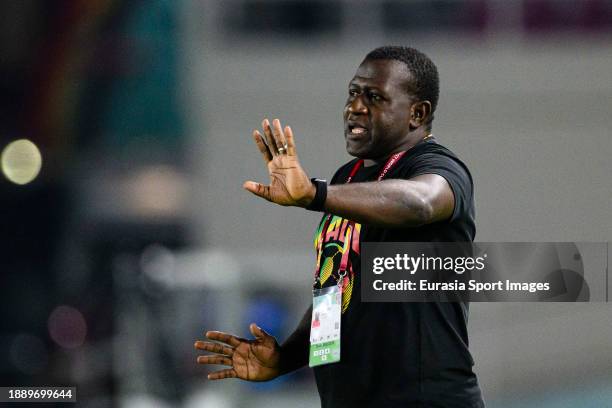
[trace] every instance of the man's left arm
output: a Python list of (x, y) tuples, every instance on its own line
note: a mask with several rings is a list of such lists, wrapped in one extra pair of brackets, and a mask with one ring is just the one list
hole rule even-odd
[(446, 179), (436, 174), (423, 174), (407, 180), (395, 179), (372, 182), (357, 183), (329, 186), (324, 207), (326, 211), (360, 223), (386, 227), (413, 227), (445, 220), (451, 217), (454, 207), (454, 195)]

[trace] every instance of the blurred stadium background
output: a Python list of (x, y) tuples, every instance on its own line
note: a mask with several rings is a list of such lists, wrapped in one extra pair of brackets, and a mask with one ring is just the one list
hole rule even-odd
[[(293, 126), (302, 163), (312, 176), (329, 178), (338, 165), (348, 160), (343, 144), (341, 115), (348, 80), (367, 51), (382, 44), (411, 45), (427, 53), (438, 65), (441, 77), (441, 97), (433, 132), (468, 163), (476, 181), (478, 241), (611, 241), (612, 237), (612, 0), (427, 0), (397, 1), (199, 0), (5, 0), (0, 3), (0, 139), (2, 174), (0, 182), (0, 380), (2, 386), (77, 385), (79, 407), (318, 407), (318, 396), (308, 369), (270, 383), (207, 382), (205, 368), (196, 366), (193, 341), (209, 328), (247, 335), (247, 323), (254, 320), (283, 340), (308, 304), (313, 255), (311, 239), (318, 216), (298, 209), (274, 208), (241, 191), (245, 179), (265, 180), (266, 173), (249, 133), (266, 117), (276, 117)], [(612, 407), (612, 305), (594, 304), (473, 304), (470, 323), (471, 345), (488, 407)]]

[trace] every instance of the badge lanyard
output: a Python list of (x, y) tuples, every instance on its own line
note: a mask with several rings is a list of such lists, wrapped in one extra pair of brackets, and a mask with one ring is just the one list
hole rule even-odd
[[(346, 230), (346, 234), (344, 246), (340, 264), (338, 271), (339, 276), (337, 284), (342, 287), (344, 278), (346, 277), (349, 260), (350, 245), (353, 233), (355, 229), (355, 223), (349, 220)], [(317, 247), (317, 259), (314, 278), (314, 287), (320, 280), (320, 272), (323, 249), (323, 243), (326, 237), (328, 228), (332, 218), (332, 214), (327, 213), (325, 217), (321, 234)], [(402, 157), (407, 151), (402, 151), (391, 156), (387, 161), (379, 173), (377, 180), (381, 181), (391, 169)], [(359, 159), (354, 165), (350, 172), (345, 184), (349, 184), (357, 172), (364, 163), (364, 159)]]
[[(313, 301), (310, 333), (309, 366), (313, 367), (332, 363), (336, 363), (340, 361), (341, 340), (342, 292), (348, 279), (347, 272), (352, 236), (356, 226), (355, 222), (349, 220), (346, 227), (346, 234), (339, 267), (337, 284), (316, 290), (316, 283), (321, 281), (319, 277), (324, 242), (332, 218), (332, 214), (326, 214), (317, 248), (317, 260), (313, 293)], [(391, 156), (381, 170), (378, 176), (378, 181), (382, 180), (389, 171), (406, 152), (401, 152)], [(363, 160), (358, 160), (353, 167), (345, 183), (350, 183), (357, 172), (363, 164)]]

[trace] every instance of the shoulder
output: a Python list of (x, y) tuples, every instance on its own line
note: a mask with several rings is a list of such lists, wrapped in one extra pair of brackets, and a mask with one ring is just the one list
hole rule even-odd
[(472, 177), (469, 170), (463, 161), (458, 158), (456, 154), (449, 149), (437, 143), (427, 143), (419, 146), (419, 149), (411, 154), (403, 164), (402, 168), (397, 176), (405, 179), (409, 179), (420, 175), (429, 174), (435, 174), (444, 178), (448, 183), (453, 193), (455, 200), (455, 206), (451, 217), (451, 221), (457, 220), (461, 217), (466, 217), (473, 220), (474, 210), (474, 186)]
[(408, 152), (402, 159), (398, 168), (399, 173), (398, 176), (403, 177), (413, 177), (424, 174), (431, 173), (436, 173), (449, 171), (458, 177), (463, 179), (472, 185), (472, 176), (466, 164), (452, 151), (446, 147), (436, 142), (427, 142), (416, 146)]
[(422, 143), (409, 150), (405, 156), (405, 159), (409, 161), (409, 160), (418, 158), (422, 156), (436, 156), (447, 157), (459, 162), (462, 162), (455, 153), (448, 148), (441, 144), (434, 141)]

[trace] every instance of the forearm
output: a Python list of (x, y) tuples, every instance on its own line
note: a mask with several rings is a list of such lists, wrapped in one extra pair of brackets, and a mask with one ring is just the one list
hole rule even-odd
[(293, 371), (305, 366), (308, 362), (308, 358), (310, 335), (310, 328), (312, 312), (312, 304), (307, 310), (301, 320), (297, 328), (281, 346), (281, 354), (280, 358), (281, 370), (281, 374), (285, 374)]
[(416, 183), (405, 180), (386, 180), (379, 182), (368, 182), (329, 186), (327, 192), (327, 198), (325, 202), (325, 211), (361, 223), (385, 227), (406, 227), (423, 225), (431, 220), (433, 210), (426, 197)]

